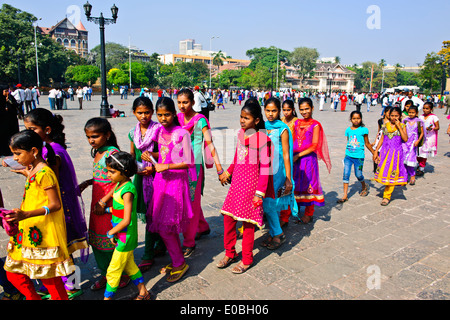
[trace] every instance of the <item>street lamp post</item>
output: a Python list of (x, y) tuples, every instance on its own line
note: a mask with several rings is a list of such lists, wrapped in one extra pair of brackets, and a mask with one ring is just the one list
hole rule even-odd
[(210, 80), (209, 87), (211, 90), (212, 80), (212, 40), (216, 38), (220, 38), (215, 36), (210, 38)]
[[(33, 25), (34, 25), (34, 36), (35, 40), (34, 44), (35, 46), (36, 64), (37, 83), (37, 86), (39, 89), (40, 85), (39, 67), (38, 58), (38, 51), (37, 34), (37, 29), (38, 23), (36, 20)], [(37, 19), (40, 20), (42, 20), (42, 18)]]
[(112, 19), (105, 18), (101, 12), (99, 17), (91, 17), (92, 6), (88, 1), (84, 6), (85, 13), (88, 21), (93, 22), (100, 25), (100, 30), (101, 57), (101, 76), (102, 96), (100, 116), (106, 118), (111, 117), (109, 110), (109, 105), (107, 96), (106, 73), (106, 64), (105, 41), (105, 25), (112, 24), (116, 23), (118, 16), (118, 9), (114, 4), (111, 9), (112, 15)]

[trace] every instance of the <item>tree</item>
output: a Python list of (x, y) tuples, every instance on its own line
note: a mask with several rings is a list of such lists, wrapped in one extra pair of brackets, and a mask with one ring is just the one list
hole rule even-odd
[(125, 72), (122, 70), (118, 68), (114, 68), (110, 69), (107, 75), (107, 80), (108, 86), (113, 87), (111, 86), (118, 85), (127, 85), (129, 82), (129, 75)]
[(319, 53), (318, 53), (317, 49), (313, 48), (302, 47), (298, 47), (291, 53), (289, 61), (296, 68), (299, 75), (302, 81), (308, 77), (312, 77), (314, 74), (313, 70), (314, 70), (316, 66), (316, 62), (319, 57)]
[[(113, 68), (118, 68), (119, 65), (125, 63), (123, 62), (129, 61), (129, 57), (128, 48), (118, 43), (109, 42), (105, 44), (105, 53), (106, 69), (107, 71)], [(90, 55), (90, 59), (92, 64), (96, 65), (101, 69), (101, 45), (98, 45), (92, 49)]]
[(65, 74), (66, 81), (71, 84), (83, 84), (83, 85), (95, 83), (101, 75), (100, 69), (98, 67), (90, 65), (81, 65), (77, 66), (69, 66)]
[(251, 49), (246, 52), (246, 55), (252, 60), (249, 66), (250, 69), (255, 70), (257, 64), (261, 64), (266, 67), (270, 69), (271, 68), (276, 69), (278, 61), (283, 62), (287, 62), (291, 52), (272, 46), (268, 48), (264, 47), (256, 48)]
[[(139, 86), (148, 85), (149, 83), (149, 79), (146, 75), (146, 70), (145, 66), (141, 63), (139, 62), (131, 62), (131, 80), (132, 86)], [(128, 81), (127, 82), (128, 86), (130, 82), (129, 75), (130, 71), (130, 66), (129, 62), (118, 64), (118, 68), (124, 72), (127, 76)]]
[[(31, 43), (35, 43), (33, 22), (37, 20), (35, 16), (7, 4), (3, 4), (0, 11), (0, 81), (6, 84), (17, 84), (20, 73), (21, 81), (25, 84), (35, 84), (37, 80), (36, 69), (36, 55), (35, 48)], [(86, 64), (86, 61), (71, 51), (65, 50), (65, 48), (46, 35), (41, 35), (38, 31), (37, 36), (37, 43), (42, 44), (38, 48), (40, 81), (42, 85), (48, 85), (53, 83), (65, 82), (65, 73), (69, 65)]]
[(219, 68), (221, 66), (223, 66), (224, 62), (223, 64), (224, 59), (226, 59), (224, 55), (221, 50), (214, 55), (212, 63)]
[(427, 93), (431, 93), (441, 91), (441, 87), (443, 74), (442, 61), (440, 56), (434, 52), (432, 52), (427, 54), (423, 64), (423, 67), (420, 72), (419, 76), (422, 81), (422, 89)]

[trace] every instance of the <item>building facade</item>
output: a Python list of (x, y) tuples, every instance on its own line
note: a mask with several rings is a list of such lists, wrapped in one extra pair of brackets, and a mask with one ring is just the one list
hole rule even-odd
[(37, 30), (41, 32), (41, 34), (48, 35), (58, 43), (65, 47), (67, 50), (71, 50), (75, 52), (80, 56), (84, 58), (87, 58), (89, 54), (88, 36), (88, 32), (83, 25), (81, 20), (77, 26), (71, 23), (69, 19), (66, 18), (50, 28), (41, 27), (37, 27)]
[[(178, 62), (201, 62), (206, 64), (209, 66), (213, 59), (213, 57), (205, 56), (190, 55), (178, 54), (164, 54), (159, 56), (160, 61), (164, 64), (174, 64)], [(248, 63), (249, 65), (250, 61), (246, 60), (227, 58), (223, 60), (224, 65), (225, 64), (242, 63)]]
[(303, 90), (310, 90), (318, 92), (327, 92), (338, 91), (353, 92), (356, 73), (352, 71), (340, 64), (332, 63), (317, 63), (313, 76), (302, 81), (298, 73), (296, 68), (290, 65), (282, 63), (282, 67), (286, 69), (286, 82), (284, 86), (292, 89)]

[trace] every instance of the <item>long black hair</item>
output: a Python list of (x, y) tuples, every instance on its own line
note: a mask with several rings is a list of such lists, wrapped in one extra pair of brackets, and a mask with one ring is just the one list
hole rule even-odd
[(51, 127), (51, 131), (48, 136), (51, 141), (59, 144), (66, 149), (67, 149), (66, 141), (65, 137), (63, 121), (63, 117), (59, 115), (55, 115), (47, 109), (38, 108), (25, 115), (24, 121), (30, 122), (44, 129), (47, 127)]
[[(38, 153), (42, 156), (43, 142), (40, 136), (32, 130), (24, 130), (12, 136), (10, 140), (10, 144), (9, 144), (12, 149), (17, 149), (24, 150), (28, 152), (34, 148), (38, 149)], [(44, 143), (47, 150), (47, 163), (52, 166), (56, 165), (56, 156), (54, 151), (50, 144)]]
[(262, 109), (258, 101), (254, 98), (247, 100), (242, 109), (240, 110), (250, 113), (255, 120), (258, 119), (260, 120), (258, 124), (256, 126), (256, 131), (263, 130), (265, 129), (265, 124), (262, 113)]
[[(85, 126), (85, 130), (89, 130), (107, 135), (107, 134), (111, 134), (106, 144), (107, 146), (111, 146), (115, 147), (120, 150), (120, 148), (118, 144), (116, 136), (113, 131), (111, 125), (107, 119), (97, 117), (99, 118), (93, 118), (87, 121), (87, 122)], [(91, 156), (94, 158), (98, 150), (92, 149), (91, 152)]]

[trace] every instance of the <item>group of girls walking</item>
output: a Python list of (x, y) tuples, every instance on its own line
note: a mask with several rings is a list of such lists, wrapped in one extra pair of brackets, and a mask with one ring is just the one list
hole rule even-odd
[(424, 102), (423, 113), (420, 117), (418, 107), (414, 105), (413, 100), (408, 100), (403, 111), (398, 107), (386, 107), (383, 117), (378, 122), (378, 134), (375, 142), (371, 144), (368, 137), (369, 131), (364, 125), (361, 112), (353, 111), (350, 116), (351, 125), (346, 131), (345, 135), (347, 139), (346, 155), (344, 161), (344, 195), (337, 203), (343, 203), (348, 201), (348, 189), (350, 173), (353, 165), (356, 178), (361, 182), (362, 187), (361, 196), (368, 196), (368, 187), (364, 180), (363, 172), (364, 158), (366, 148), (371, 152), (374, 164), (374, 181), (385, 186), (381, 206), (389, 205), (395, 186), (404, 186), (408, 184), (412, 186), (416, 184), (416, 176), (423, 176), (427, 160), (437, 155), (437, 139), (439, 127), (439, 119), (433, 112), (433, 102)]
[[(300, 225), (311, 223), (316, 206), (324, 206), (325, 201), (319, 174), (319, 159), (331, 172), (331, 164), (326, 136), (322, 125), (313, 118), (314, 106), (310, 98), (299, 100), (299, 119), (292, 100), (281, 102), (276, 98), (267, 99), (262, 107), (256, 98), (247, 100), (241, 110), (234, 160), (227, 169), (222, 167), (213, 140), (208, 119), (193, 110), (194, 96), (192, 91), (185, 89), (177, 94), (178, 111), (172, 98), (160, 98), (154, 108), (150, 99), (141, 96), (133, 102), (133, 111), (138, 123), (128, 134), (130, 144), (128, 152), (121, 151), (110, 123), (105, 118), (93, 118), (86, 123), (84, 130), (93, 158), (93, 176), (79, 185), (71, 159), (67, 152), (62, 118), (44, 109), (35, 109), (24, 118), (25, 130), (12, 137), (10, 145), (14, 158), (24, 169), (15, 171), (27, 177), (22, 206), (3, 215), (3, 221), (17, 228), (8, 245), (8, 255), (4, 264), (7, 280), (28, 300), (37, 300), (46, 294), (53, 300), (68, 299), (82, 293), (70, 279), (74, 271), (72, 254), (79, 249), (82, 262), (86, 263), (90, 247), (102, 276), (91, 286), (91, 290), (104, 290), (104, 299), (112, 299), (119, 288), (124, 287), (131, 281), (138, 287), (139, 293), (135, 300), (151, 299), (142, 275), (155, 264), (155, 258), (168, 252), (171, 262), (160, 270), (168, 282), (177, 282), (190, 269), (186, 259), (196, 250), (196, 241), (211, 232), (202, 212), (201, 200), (205, 184), (205, 169), (216, 168), (218, 179), (223, 186), (231, 184), (221, 211), (223, 216), (225, 256), (217, 263), (217, 267), (223, 269), (238, 261), (236, 226), (241, 223), (242, 246), (241, 261), (231, 269), (233, 273), (242, 274), (252, 266), (256, 227), (262, 229), (267, 221), (268, 235), (260, 244), (269, 250), (277, 250), (286, 240), (285, 229), (292, 215)], [(371, 152), (376, 165), (375, 181), (386, 185), (382, 205), (388, 204), (395, 185), (405, 185), (410, 174), (410, 184), (414, 184), (415, 166), (419, 165), (418, 173), (424, 170), (427, 158), (436, 154), (438, 119), (432, 113), (432, 104), (427, 103), (419, 120), (417, 108), (408, 105), (407, 116), (402, 123), (402, 111), (397, 108), (389, 109), (380, 123), (378, 139), (371, 145), (359, 111), (352, 112), (350, 119), (352, 124), (346, 131), (347, 142), (344, 175), (344, 196), (338, 202), (348, 202), (348, 186), (351, 167), (355, 166), (355, 173), (362, 186), (361, 196), (368, 195), (368, 187), (364, 181), (363, 168), (365, 147)], [(134, 252), (138, 244), (138, 221), (145, 223), (145, 248), (139, 264), (134, 263)], [(92, 192), (89, 221), (85, 220), (81, 198), (82, 191), (91, 186)], [(37, 292), (31, 279), (41, 280), (42, 286)], [(151, 120), (155, 113), (158, 123)]]

